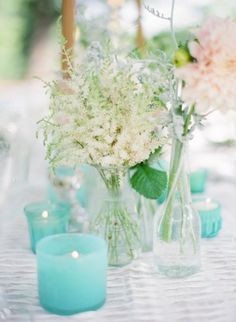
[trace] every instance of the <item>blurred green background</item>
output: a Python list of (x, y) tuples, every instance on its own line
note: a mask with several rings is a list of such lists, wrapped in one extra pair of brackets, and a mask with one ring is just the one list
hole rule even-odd
[(34, 35), (40, 30), (41, 34), (52, 22), (54, 22), (59, 13), (59, 9), (56, 1), (40, 0), (9, 0), (5, 1), (0, 1), (0, 79), (17, 79), (23, 77), (27, 68), (31, 48), (35, 43)]
[[(19, 79), (26, 77), (33, 48), (36, 48), (38, 41), (48, 35), (49, 30), (54, 30), (51, 35), (51, 43), (56, 43), (57, 39), (56, 28), (56, 23), (61, 11), (61, 0), (2, 0), (0, 3), (0, 80)], [(116, 17), (110, 7), (107, 0), (76, 0), (77, 14), (76, 19), (80, 30), (77, 42), (83, 48), (87, 47), (91, 41), (96, 40), (101, 41), (112, 38), (114, 36), (125, 46), (129, 45), (131, 50), (137, 47), (136, 39), (137, 37), (138, 12), (136, 0), (125, 0)], [(189, 35), (189, 29), (197, 23), (201, 21), (203, 17), (210, 13), (221, 15), (231, 15), (235, 16), (236, 8), (233, 0), (177, 0), (176, 5), (175, 24), (178, 30), (177, 37), (181, 42), (185, 42)], [(145, 38), (146, 46), (148, 50), (154, 51), (159, 48), (165, 50), (169, 55), (172, 51), (170, 38), (168, 30), (169, 27), (166, 21), (160, 20), (148, 13), (142, 5), (141, 16), (142, 31)], [(168, 16), (171, 0), (145, 0), (144, 3), (159, 10)], [(116, 22), (115, 19), (119, 19), (119, 23), (114, 28)], [(42, 59), (50, 61), (46, 55)]]

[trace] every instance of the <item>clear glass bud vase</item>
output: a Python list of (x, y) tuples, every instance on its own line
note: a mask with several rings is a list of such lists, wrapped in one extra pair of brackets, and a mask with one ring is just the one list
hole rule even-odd
[(152, 251), (153, 247), (153, 222), (157, 209), (157, 200), (147, 199), (139, 194), (137, 197), (137, 206), (136, 204), (138, 214), (139, 216), (140, 223), (141, 237), (141, 244), (142, 250), (143, 252), (147, 252)]
[(177, 139), (173, 141), (167, 196), (166, 200), (159, 213), (156, 214), (154, 222), (154, 262), (159, 272), (169, 277), (182, 277), (190, 275), (196, 272), (200, 269), (200, 221), (197, 213), (192, 206), (189, 180), (187, 175), (185, 161), (186, 143), (181, 142)]
[[(97, 209), (96, 213), (92, 215), (90, 228), (91, 232), (105, 239), (108, 245), (108, 261), (110, 266), (122, 266), (128, 264), (140, 254), (140, 230), (138, 222), (138, 216), (135, 210), (135, 200), (127, 183), (127, 169), (121, 168), (97, 168), (98, 171), (102, 180), (101, 184), (98, 186), (99, 190), (97, 196)], [(105, 183), (105, 190), (102, 194), (102, 182)]]

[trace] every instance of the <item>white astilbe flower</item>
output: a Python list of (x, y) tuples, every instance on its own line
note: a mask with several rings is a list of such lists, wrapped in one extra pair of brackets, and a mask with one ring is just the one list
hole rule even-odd
[[(163, 113), (165, 113), (165, 103), (161, 98), (166, 94), (163, 90), (168, 82), (169, 75), (163, 75), (160, 70), (156, 72), (151, 71), (144, 62), (129, 58), (121, 58), (111, 54), (103, 54), (99, 46), (93, 46), (84, 63), (75, 67), (70, 79), (63, 84), (58, 80), (49, 84), (51, 99), (49, 115), (40, 122), (47, 150), (47, 158), (53, 167), (60, 165), (66, 165), (73, 166), (84, 163), (102, 166), (133, 166), (148, 159), (151, 153), (166, 143), (167, 138), (163, 130)], [(99, 53), (95, 54), (97, 49)]]

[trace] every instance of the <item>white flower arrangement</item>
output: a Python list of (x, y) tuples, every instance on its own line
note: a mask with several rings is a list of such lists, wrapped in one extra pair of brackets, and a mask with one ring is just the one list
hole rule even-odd
[(98, 44), (93, 44), (89, 50), (84, 62), (68, 70), (70, 78), (62, 83), (60, 79), (46, 84), (51, 97), (49, 114), (39, 122), (44, 135), (44, 140), (47, 150), (46, 157), (54, 168), (60, 165), (75, 166), (79, 164), (88, 164), (105, 167), (112, 166), (121, 167), (119, 166), (132, 167), (148, 159), (151, 154), (166, 143), (167, 139), (164, 129), (162, 113), (166, 113), (164, 98), (168, 96), (169, 86), (169, 73), (156, 65), (155, 73), (151, 72), (147, 62), (138, 60), (128, 57), (121, 57), (109, 52), (103, 52)]

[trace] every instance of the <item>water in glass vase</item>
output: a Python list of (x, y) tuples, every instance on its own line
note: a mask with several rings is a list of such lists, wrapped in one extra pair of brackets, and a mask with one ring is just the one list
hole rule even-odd
[(182, 277), (191, 275), (198, 271), (200, 266), (200, 244), (199, 240), (200, 236), (200, 225), (198, 215), (193, 208), (189, 205), (183, 208), (178, 205), (177, 201), (173, 209), (170, 232), (167, 240), (163, 237), (164, 233), (163, 221), (163, 216), (160, 217), (157, 225), (158, 229), (156, 233), (154, 247), (154, 257), (155, 263), (158, 268), (159, 272), (169, 277)]
[(126, 169), (106, 168), (97, 168), (102, 181), (98, 188), (102, 190), (102, 182), (105, 184), (106, 190), (104, 194), (100, 194), (101, 199), (98, 203), (97, 211), (91, 221), (91, 232), (102, 237), (107, 241), (108, 247), (108, 261), (110, 266), (122, 266), (128, 264), (140, 254), (141, 245), (140, 244), (140, 237), (138, 219), (137, 213), (135, 211), (135, 201), (126, 183)]
[(141, 244), (142, 252), (148, 252), (152, 251), (153, 247), (153, 222), (155, 214), (157, 210), (157, 204), (156, 200), (148, 199), (140, 195), (137, 195), (137, 202), (136, 207), (139, 218), (141, 237)]
[(182, 277), (194, 274), (200, 269), (200, 221), (199, 216), (192, 206), (189, 182), (184, 163), (184, 144), (178, 141), (173, 145), (172, 155), (172, 159), (169, 177), (169, 182), (167, 198), (160, 211), (155, 217), (154, 232), (154, 263), (160, 273), (173, 278)]

